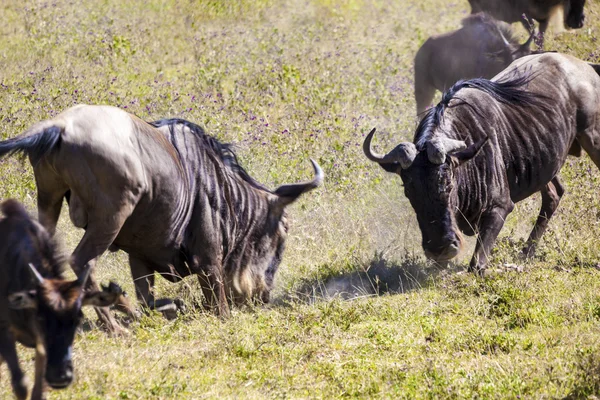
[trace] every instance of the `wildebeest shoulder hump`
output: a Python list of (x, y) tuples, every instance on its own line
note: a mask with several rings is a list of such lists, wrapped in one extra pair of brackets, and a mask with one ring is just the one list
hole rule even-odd
[(479, 78), (459, 81), (443, 94), (441, 101), (434, 107), (429, 110), (419, 124), (415, 133), (414, 142), (419, 151), (424, 150), (427, 142), (432, 137), (434, 129), (439, 125), (444, 115), (444, 111), (449, 105), (451, 100), (456, 99), (460, 100), (459, 105), (466, 105), (476, 112), (478, 112), (474, 106), (458, 96), (458, 92), (464, 88), (471, 88), (479, 90), (489, 95), (500, 103), (511, 105), (539, 107), (545, 109), (547, 108), (546, 103), (547, 98), (543, 94), (537, 93), (533, 93), (523, 89), (531, 80), (535, 78), (534, 74), (519, 73), (516, 69), (514, 73), (514, 78), (505, 80), (495, 81)]
[[(239, 163), (236, 155), (232, 148), (232, 145), (228, 143), (222, 143), (214, 137), (206, 134), (203, 128), (198, 125), (184, 119), (174, 118), (170, 119), (166, 119), (150, 122), (150, 125), (157, 128), (167, 126), (172, 136), (177, 126), (182, 126), (188, 128), (189, 132), (200, 140), (203, 145), (203, 150), (209, 152), (220, 160), (224, 166), (228, 168), (244, 181), (248, 183), (255, 188), (264, 191), (271, 193), (270, 190), (251, 177)], [(173, 146), (179, 151), (177, 142), (172, 142)]]

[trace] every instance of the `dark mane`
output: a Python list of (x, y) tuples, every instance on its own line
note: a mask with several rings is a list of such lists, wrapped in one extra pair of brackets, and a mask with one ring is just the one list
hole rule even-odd
[(265, 191), (272, 192), (249, 175), (243, 167), (239, 163), (237, 157), (232, 148), (232, 145), (228, 143), (222, 143), (213, 137), (205, 133), (203, 128), (198, 125), (186, 120), (178, 118), (172, 118), (170, 119), (162, 119), (157, 121), (149, 122), (150, 125), (156, 128), (168, 126), (172, 135), (176, 126), (181, 125), (187, 127), (192, 134), (201, 139), (205, 150), (210, 152), (221, 160), (223, 164), (240, 177), (244, 181), (256, 188)]
[(414, 142), (418, 150), (422, 151), (425, 147), (426, 142), (431, 138), (433, 131), (440, 123), (451, 100), (456, 98), (462, 101), (458, 105), (467, 105), (476, 110), (473, 105), (457, 97), (457, 93), (464, 88), (471, 88), (479, 90), (489, 95), (495, 100), (503, 104), (519, 107), (539, 107), (547, 109), (545, 96), (527, 91), (523, 87), (527, 85), (536, 76), (529, 74), (521, 74), (515, 69), (513, 73), (516, 77), (500, 81), (493, 81), (481, 78), (465, 80), (461, 80), (457, 82), (443, 94), (441, 101), (434, 107), (428, 110), (418, 126), (415, 133)]

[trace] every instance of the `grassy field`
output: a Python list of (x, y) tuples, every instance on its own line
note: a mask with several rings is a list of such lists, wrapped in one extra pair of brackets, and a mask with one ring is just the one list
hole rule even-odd
[[(505, 263), (518, 263), (517, 254), (538, 213), (538, 196), (518, 204), (503, 230), (489, 268), (500, 271), (482, 280), (464, 272), (474, 245), (472, 241), (456, 264), (445, 269), (425, 261), (420, 248), (420, 235), (413, 212), (401, 191), (400, 180), (365, 159), (360, 146), (368, 130), (378, 127), (377, 146), (383, 150), (412, 137), (416, 122), (412, 83), (414, 53), (428, 36), (458, 28), (469, 7), (467, 0), (176, 0), (28, 1), (0, 1), (0, 131), (3, 139), (19, 134), (27, 127), (78, 103), (117, 105), (147, 120), (179, 116), (199, 123), (219, 139), (235, 143), (241, 162), (253, 176), (271, 188), (283, 183), (307, 179), (311, 174), (309, 158), (317, 159), (326, 172), (326, 184), (290, 207), (291, 231), (270, 307), (236, 311), (225, 321), (195, 309), (171, 322), (153, 314), (130, 326), (127, 338), (112, 338), (93, 326), (78, 336), (75, 347), (76, 379), (70, 389), (50, 392), (49, 399), (288, 398), (586, 398), (600, 393), (600, 185), (600, 174), (587, 157), (569, 159), (561, 174), (568, 190), (534, 260), (522, 264), (523, 272), (502, 269)], [(546, 47), (599, 63), (600, 3), (588, 0), (585, 29), (547, 36)], [(35, 187), (30, 166), (15, 159), (0, 162), (0, 198), (17, 197), (35, 211)], [(106, 254), (95, 271), (102, 280), (114, 279), (134, 293), (124, 254)], [(199, 297), (196, 281), (189, 279), (178, 284), (158, 283), (159, 295), (180, 295), (191, 303)], [(68, 251), (74, 249), (81, 235), (63, 215), (59, 230)], [(11, 397), (7, 367), (0, 366), (0, 398)], [(22, 364), (33, 377), (33, 352), (20, 347)], [(517, 24), (514, 28), (523, 39), (527, 33)]]

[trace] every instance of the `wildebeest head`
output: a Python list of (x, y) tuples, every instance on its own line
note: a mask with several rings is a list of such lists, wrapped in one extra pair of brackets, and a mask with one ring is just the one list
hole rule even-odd
[(269, 212), (265, 222), (266, 226), (262, 233), (262, 237), (258, 238), (253, 263), (267, 265), (265, 272), (264, 280), (266, 285), (259, 293), (255, 294), (262, 301), (266, 303), (269, 301), (269, 294), (275, 274), (282, 259), (289, 225), (285, 211), (285, 207), (298, 199), (300, 195), (316, 188), (322, 184), (324, 177), (323, 171), (317, 163), (311, 159), (311, 161), (314, 171), (314, 176), (312, 180), (306, 182), (282, 185), (274, 191), (269, 202)]
[(464, 163), (475, 157), (487, 139), (480, 141), (469, 146), (463, 141), (440, 137), (434, 138), (428, 142), (425, 149), (420, 152), (413, 143), (407, 142), (401, 143), (386, 155), (380, 155), (373, 152), (371, 148), (371, 141), (376, 129), (373, 129), (366, 138), (363, 144), (363, 149), (367, 158), (380, 164), (386, 171), (399, 174), (403, 182), (405, 194), (415, 211), (422, 235), (422, 245), (427, 257), (439, 261), (449, 260), (458, 255), (462, 246), (462, 237), (456, 224), (455, 213), (457, 203), (455, 171)]
[(514, 35), (510, 26), (503, 22), (497, 20), (485, 13), (478, 13), (480, 14), (471, 15), (463, 20), (463, 25), (466, 27), (470, 25), (476, 25), (482, 30), (480, 34), (479, 40), (488, 40), (486, 44), (491, 52), (485, 56), (497, 59), (499, 63), (503, 68), (519, 58), (523, 57), (532, 53), (530, 46), (535, 36), (535, 29), (531, 30), (529, 38), (523, 43), (519, 44), (518, 40)]
[(13, 317), (19, 321), (18, 326), (23, 327), (28, 331), (38, 351), (46, 355), (45, 380), (54, 388), (63, 388), (69, 385), (73, 378), (72, 346), (76, 330), (82, 318), (82, 307), (89, 305), (102, 307), (114, 304), (122, 293), (120, 287), (112, 282), (101, 291), (85, 291), (84, 288), (90, 272), (89, 269), (77, 279), (71, 281), (63, 279), (60, 272), (62, 259), (47, 231), (38, 223), (30, 218), (22, 206), (13, 199), (2, 203), (2, 210), (6, 216), (0, 228), (8, 244), (14, 244), (13, 248), (8, 250), (4, 263), (15, 271), (19, 271), (18, 278), (26, 289), (8, 293), (8, 303)]
[(585, 18), (584, 12), (584, 8), (586, 0), (570, 0), (565, 3), (565, 24), (567, 28), (578, 29), (583, 27)]
[[(217, 239), (211, 241), (212, 246), (204, 246), (194, 250), (193, 263), (200, 269), (205, 267), (208, 260), (212, 260), (217, 253), (224, 252), (222, 263), (225, 269), (224, 273), (229, 299), (238, 304), (244, 304), (250, 300), (268, 302), (275, 274), (282, 259), (288, 230), (288, 223), (285, 208), (304, 193), (321, 185), (324, 177), (323, 171), (315, 161), (311, 160), (315, 174), (313, 179), (307, 182), (283, 185), (273, 192), (250, 176), (240, 164), (231, 144), (222, 143), (214, 137), (205, 133), (203, 128), (189, 121), (181, 119), (165, 119), (149, 123), (171, 138), (171, 142), (178, 152), (192, 159), (199, 158), (212, 160), (194, 171), (189, 171), (190, 177), (201, 172), (203, 180), (209, 181), (221, 175), (217, 182), (200, 191), (199, 195), (203, 198), (222, 198), (227, 205), (214, 210), (225, 226), (229, 226), (231, 230)], [(205, 226), (213, 223), (213, 216), (205, 214), (194, 219), (194, 224), (198, 225), (199, 237), (213, 234), (206, 231)], [(199, 144), (195, 149), (191, 146), (181, 146), (177, 136), (193, 138)], [(204, 285), (211, 290), (216, 290), (208, 278)], [(202, 222), (202, 218), (209, 218), (206, 223)], [(190, 248), (194, 248), (194, 244), (190, 244)]]

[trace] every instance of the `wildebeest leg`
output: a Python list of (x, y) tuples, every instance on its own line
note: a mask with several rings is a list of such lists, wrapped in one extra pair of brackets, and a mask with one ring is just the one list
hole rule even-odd
[(130, 255), (129, 258), (130, 268), (135, 287), (137, 299), (141, 306), (149, 307), (149, 305), (154, 303), (155, 299), (153, 291), (155, 280), (154, 271), (150, 268), (144, 262), (137, 258)]
[(485, 211), (481, 218), (479, 225), (479, 233), (473, 257), (468, 268), (470, 272), (474, 272), (482, 275), (485, 270), (489, 256), (497, 237), (503, 226), (507, 215), (511, 212), (515, 205), (511, 202), (510, 205), (505, 208), (495, 207), (490, 210)]
[(417, 111), (417, 118), (422, 119), (424, 113), (428, 106), (430, 106), (434, 97), (436, 89), (432, 84), (429, 71), (431, 67), (430, 56), (431, 51), (429, 46), (426, 43), (416, 54), (414, 64), (414, 89)]
[(540, 20), (539, 23), (539, 31), (538, 35), (539, 39), (536, 43), (539, 47), (539, 48), (543, 50), (544, 46), (545, 32), (547, 29), (549, 24), (549, 20), (547, 19), (545, 20)]
[(206, 308), (213, 312), (215, 312), (220, 316), (225, 317), (229, 315), (229, 309), (227, 301), (223, 274), (221, 268), (214, 266), (203, 267), (201, 272), (198, 275), (199, 282), (206, 302)]
[(419, 119), (422, 119), (424, 113), (431, 104), (435, 94), (435, 88), (426, 82), (415, 81), (415, 97), (417, 109), (417, 115)]
[(541, 190), (542, 200), (541, 209), (539, 215), (532, 231), (522, 252), (522, 256), (527, 257), (532, 257), (535, 253), (537, 243), (547, 228), (548, 222), (559, 205), (560, 200), (564, 193), (564, 188), (559, 178), (555, 177)]
[(0, 328), (0, 359), (5, 359), (11, 375), (11, 383), (15, 396), (20, 400), (26, 399), (28, 394), (28, 387), (27, 380), (19, 365), (16, 349), (16, 344), (14, 338), (6, 327)]
[(582, 134), (578, 135), (577, 140), (581, 146), (590, 157), (597, 167), (600, 169), (600, 132), (595, 132), (591, 129), (587, 129)]
[(47, 357), (45, 349), (41, 341), (36, 344), (35, 365), (35, 376), (34, 385), (32, 391), (31, 400), (36, 400), (45, 398), (44, 393), (45, 374)]
[[(127, 213), (120, 212), (121, 219), (116, 216), (110, 217), (111, 224), (100, 224), (93, 220), (89, 221), (87, 229), (82, 239), (73, 253), (70, 260), (71, 266), (78, 277), (88, 268), (94, 268), (97, 258), (105, 252), (116, 237), (125, 219), (124, 215), (131, 215)], [(124, 331), (115, 320), (107, 307), (100, 308), (94, 307), (95, 310), (98, 315), (100, 321), (110, 333), (123, 333)], [(98, 291), (99, 287), (91, 273), (86, 284), (86, 290), (91, 291)], [(126, 301), (120, 301), (121, 304)]]
[(57, 224), (60, 214), (64, 197), (69, 188), (63, 180), (53, 172), (46, 161), (42, 161), (34, 168), (34, 172), (37, 189), (38, 211), (38, 218), (40, 222), (51, 235), (54, 236)]
[(174, 319), (177, 315), (178, 310), (183, 310), (183, 302), (179, 299), (170, 299), (166, 298), (160, 299), (156, 299), (153, 291), (155, 280), (155, 268), (153, 268), (146, 262), (130, 255), (129, 260), (132, 277), (134, 281), (136, 292), (136, 296), (141, 306), (156, 310), (161, 312), (166, 319)]
[(574, 156), (576, 157), (580, 157), (582, 149), (581, 146), (577, 140), (575, 140), (571, 146), (569, 150), (568, 155)]

